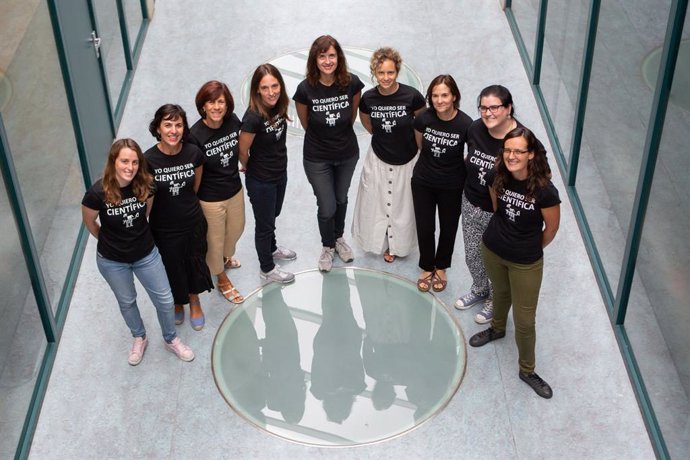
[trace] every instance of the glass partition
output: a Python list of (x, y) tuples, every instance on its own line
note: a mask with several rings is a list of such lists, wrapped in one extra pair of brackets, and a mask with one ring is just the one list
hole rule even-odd
[(105, 70), (109, 96), (111, 105), (111, 110), (115, 112), (127, 73), (127, 67), (116, 2), (112, 0), (92, 0), (94, 5), (95, 14), (98, 27), (98, 33), (101, 39), (101, 46), (100, 50), (102, 63)]
[(534, 65), (534, 55), (536, 40), (536, 35), (540, 4), (540, 0), (511, 0), (511, 10), (519, 27), (521, 36), (529, 56), (530, 62)]
[(143, 14), (141, 0), (122, 0), (123, 2), (124, 9), (127, 27), (130, 47), (130, 51), (134, 54), (137, 43), (137, 38), (143, 23)]
[[(637, 3), (633, 5), (625, 2), (602, 2), (593, 60), (576, 187), (613, 294), (617, 288), (637, 185), (652, 106), (653, 90), (643, 81), (641, 69), (646, 56), (663, 42), (666, 29), (666, 19), (649, 22), (650, 15), (640, 14)], [(668, 18), (670, 0), (655, 2), (654, 17)]]

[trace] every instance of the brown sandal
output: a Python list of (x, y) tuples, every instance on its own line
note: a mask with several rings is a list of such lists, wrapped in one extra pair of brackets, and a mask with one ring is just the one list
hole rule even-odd
[(217, 287), (222, 296), (227, 300), (234, 304), (239, 304), (243, 303), (245, 299), (231, 283), (218, 283)]
[(417, 287), (419, 291), (423, 292), (427, 292), (430, 290), (432, 282), (432, 278), (434, 277), (434, 272), (430, 272), (427, 276), (420, 276), (420, 277), (417, 281)]
[(439, 273), (435, 272), (432, 281), (432, 287), (433, 291), (437, 292), (441, 292), (446, 288), (447, 284), (447, 280), (442, 279), (438, 274)]
[(227, 269), (236, 269), (241, 267), (241, 263), (238, 259), (225, 257), (223, 258), (224, 266)]
[(384, 261), (388, 263), (393, 263), (396, 259), (396, 255), (390, 254), (389, 249), (388, 249), (384, 252), (383, 257)]

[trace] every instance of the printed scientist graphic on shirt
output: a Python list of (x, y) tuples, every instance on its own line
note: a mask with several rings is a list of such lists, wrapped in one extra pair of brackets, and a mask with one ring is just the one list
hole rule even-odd
[(191, 163), (186, 163), (186, 164), (168, 167), (157, 168), (153, 168), (154, 175), (156, 183), (167, 183), (170, 196), (179, 196), (182, 189), (189, 185), (193, 184), (193, 180), (190, 181), (186, 180), (195, 176), (195, 166)]
[(369, 115), (373, 124), (376, 123), (380, 123), (382, 131), (387, 134), (393, 134), (393, 128), (398, 125), (397, 121), (400, 120), (405, 119), (409, 114), (405, 105), (373, 105)]
[(530, 211), (535, 211), (535, 198), (528, 199), (522, 194), (507, 189), (499, 196), (499, 200), (505, 204), (505, 206), (501, 206), (502, 210), (508, 219), (513, 222), (516, 222), (516, 218), (521, 217), (521, 210)]
[(486, 181), (485, 177), (488, 170), (489, 172), (494, 166), (496, 161), (496, 157), (492, 155), (487, 154), (475, 148), (468, 156), (469, 162), (479, 167), (478, 174), (478, 181), (482, 186), (486, 186)]
[(337, 122), (343, 114), (344, 111), (347, 116), (346, 111), (351, 110), (350, 105), (347, 94), (340, 95), (326, 98), (316, 99), (312, 99), (312, 111), (316, 114), (323, 113), (324, 123), (327, 127), (335, 127)]
[(453, 152), (453, 147), (458, 147), (460, 140), (460, 133), (451, 133), (434, 129), (427, 126), (423, 135), (424, 140), (432, 144), (429, 148), (434, 157), (440, 157), (447, 152), (449, 147)]
[(232, 133), (204, 144), (204, 152), (207, 158), (219, 157), (221, 167), (226, 168), (230, 165), (230, 160), (235, 155), (235, 151), (238, 144), (237, 132), (232, 132)]
[(127, 198), (124, 198), (118, 206), (111, 203), (106, 203), (106, 214), (109, 216), (122, 216), (122, 222), (125, 228), (132, 228), (136, 219), (145, 214), (143, 210), (146, 206), (146, 202), (141, 202), (135, 197), (131, 197)]

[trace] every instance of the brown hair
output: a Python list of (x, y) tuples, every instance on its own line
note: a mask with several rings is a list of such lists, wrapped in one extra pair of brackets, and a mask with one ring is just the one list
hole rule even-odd
[(250, 101), (249, 106), (250, 110), (260, 114), (265, 120), (269, 120), (273, 117), (270, 114), (271, 108), (265, 106), (259, 92), (260, 82), (265, 75), (270, 75), (277, 79), (280, 85), (280, 95), (275, 107), (279, 115), (287, 120), (291, 120), (288, 116), (288, 110), (289, 100), (282, 75), (276, 67), (269, 63), (258, 65), (252, 77), (250, 87)]
[(128, 148), (136, 152), (139, 163), (137, 172), (132, 180), (132, 188), (134, 195), (138, 201), (143, 202), (148, 198), (152, 190), (153, 179), (147, 168), (146, 161), (143, 155), (140, 147), (133, 139), (127, 138), (123, 138), (114, 141), (110, 149), (104, 170), (102, 180), (102, 184), (106, 202), (117, 205), (120, 205), (122, 199), (120, 186), (116, 178), (115, 163), (120, 153), (124, 148)]
[(182, 107), (176, 104), (164, 104), (163, 106), (159, 107), (149, 125), (149, 132), (159, 141), (161, 140), (161, 136), (158, 130), (163, 120), (174, 120), (178, 118), (182, 118), (184, 129), (182, 139), (186, 140), (189, 133), (189, 128), (187, 120), (186, 113)]
[(376, 82), (376, 76), (375, 74), (378, 67), (382, 65), (385, 60), (390, 60), (394, 63), (397, 73), (399, 73), (402, 65), (402, 59), (398, 51), (390, 47), (382, 47), (373, 52), (370, 62), (370, 71), (373, 82)]
[[(537, 189), (547, 187), (551, 176), (550, 168), (546, 156), (546, 149), (540, 140), (527, 128), (520, 126), (508, 132), (504, 138), (503, 145), (505, 145), (506, 140), (514, 138), (521, 137), (525, 139), (527, 143), (527, 150), (535, 155), (528, 163), (527, 168), (528, 173), (526, 197), (534, 199)], [(505, 165), (502, 148), (497, 157), (495, 166), (496, 174), (493, 186), (494, 190), (499, 194), (503, 193), (506, 185), (510, 180), (512, 176)]]
[(329, 35), (322, 35), (313, 42), (310, 49), (307, 62), (306, 75), (307, 80), (310, 85), (315, 87), (319, 81), (320, 75), (320, 71), (317, 65), (317, 61), (319, 54), (324, 53), (332, 46), (336, 52), (337, 56), (337, 65), (334, 73), (336, 86), (342, 91), (346, 90), (351, 81), (351, 76), (348, 70), (347, 65), (346, 58), (342, 49), (337, 40)]
[(439, 75), (432, 80), (428, 87), (426, 95), (427, 104), (431, 110), (435, 110), (433, 106), (432, 99), (432, 93), (434, 88), (439, 85), (444, 84), (450, 89), (452, 95), (455, 96), (455, 100), (453, 104), (455, 109), (459, 111), (459, 108), (461, 97), (460, 91), (457, 84), (452, 76), (448, 74)]
[(207, 102), (212, 102), (218, 99), (222, 96), (225, 100), (227, 109), (223, 118), (226, 120), (230, 118), (234, 110), (234, 100), (226, 84), (216, 80), (211, 80), (202, 85), (196, 95), (195, 100), (196, 108), (203, 120), (207, 117), (203, 107)]

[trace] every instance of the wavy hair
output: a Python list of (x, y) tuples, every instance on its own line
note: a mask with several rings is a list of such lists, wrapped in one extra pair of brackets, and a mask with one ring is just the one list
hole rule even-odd
[[(546, 149), (540, 140), (527, 128), (520, 126), (507, 133), (503, 141), (503, 147), (507, 140), (514, 138), (521, 137), (527, 141), (527, 150), (535, 155), (528, 162), (527, 167), (528, 175), (526, 196), (533, 199), (537, 190), (548, 185), (551, 175), (549, 166), (546, 157)], [(498, 195), (502, 194), (512, 177), (505, 164), (503, 156), (502, 148), (497, 157), (495, 169), (496, 175), (494, 180), (493, 187)]]
[(397, 74), (399, 73), (402, 65), (402, 59), (398, 51), (390, 47), (382, 47), (373, 52), (370, 62), (370, 71), (373, 83), (376, 83), (376, 71), (386, 60), (390, 60), (394, 63)]
[(149, 197), (153, 187), (153, 178), (147, 168), (146, 161), (140, 147), (133, 139), (127, 138), (114, 140), (109, 152), (104, 169), (102, 180), (102, 184), (106, 202), (116, 205), (120, 205), (122, 198), (121, 189), (116, 177), (115, 163), (120, 153), (124, 148), (128, 148), (136, 152), (139, 163), (137, 172), (131, 182), (134, 195), (138, 201), (143, 202)]
[(178, 118), (181, 118), (183, 122), (183, 133), (182, 140), (186, 140), (190, 132), (188, 123), (186, 113), (182, 107), (176, 104), (165, 104), (159, 107), (149, 125), (149, 132), (159, 141), (161, 141), (161, 136), (158, 130), (163, 120), (174, 120)]
[(335, 83), (340, 91), (345, 91), (349, 85), (352, 78), (347, 66), (346, 58), (340, 45), (336, 39), (329, 35), (322, 35), (313, 42), (310, 49), (307, 61), (306, 74), (307, 81), (311, 86), (315, 87), (319, 81), (320, 75), (320, 71), (317, 65), (317, 61), (319, 54), (324, 53), (332, 46), (336, 52), (337, 56), (337, 65), (334, 73)]

